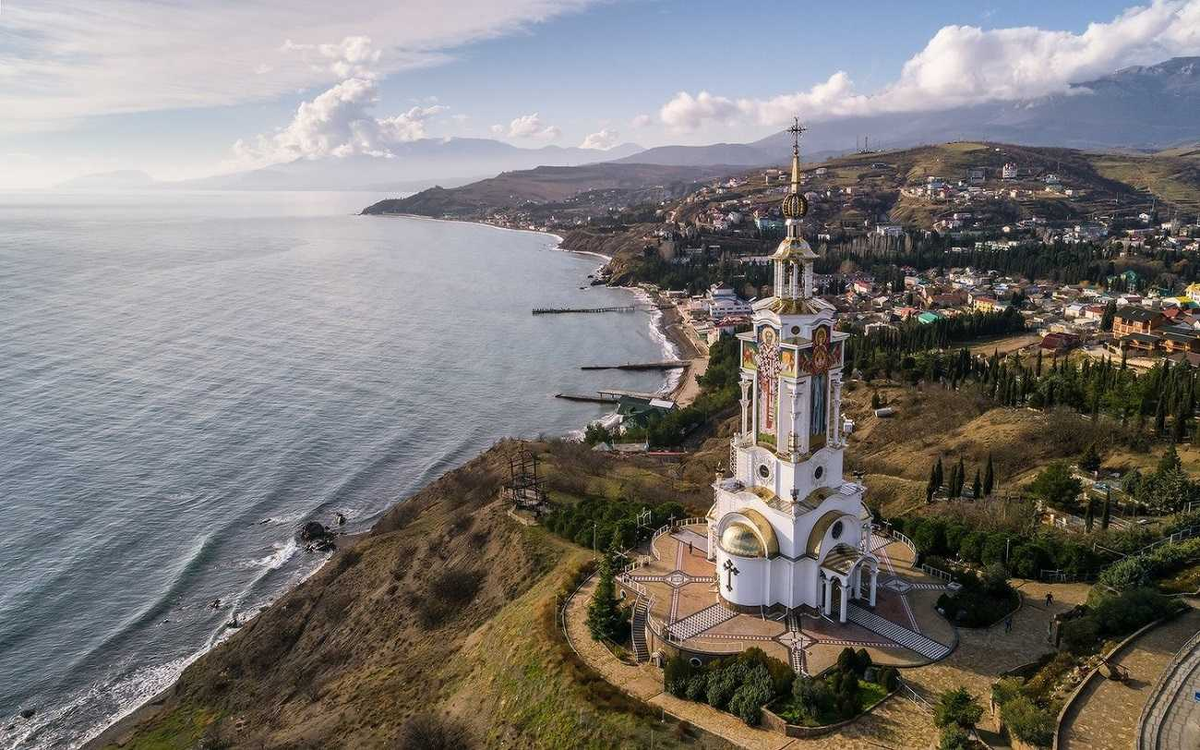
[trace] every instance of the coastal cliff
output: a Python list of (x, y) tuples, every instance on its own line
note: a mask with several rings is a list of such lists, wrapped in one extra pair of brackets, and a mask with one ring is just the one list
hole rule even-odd
[[(574, 657), (556, 629), (555, 602), (591, 555), (538, 527), (527, 527), (510, 518), (498, 495), (515, 442), (505, 441), (391, 509), (370, 532), (336, 553), (316, 574), (244, 625), (236, 634), (191, 665), (172, 689), (91, 744), (89, 748), (162, 748), (357, 747), (420, 748), (624, 746), (657, 725), (659, 747), (706, 741), (680, 728), (675, 738), (665, 737), (656, 717), (593, 674)], [(665, 489), (664, 467), (608, 458), (576, 443), (533, 443), (552, 486), (621, 480), (642, 497), (674, 500), (684, 495)], [(704, 481), (712, 469), (703, 463), (695, 469), (695, 480)]]

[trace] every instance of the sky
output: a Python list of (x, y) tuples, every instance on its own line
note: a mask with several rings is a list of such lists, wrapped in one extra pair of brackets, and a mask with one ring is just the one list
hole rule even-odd
[(752, 141), (778, 130), (796, 113), (809, 122), (888, 112), (932, 110), (986, 101), (1015, 100), (1051, 94), (1131, 64), (1153, 64), (1177, 55), (1200, 55), (1200, 0), (1045, 0), (880, 2), (859, 0), (838, 3), (688, 0), (349, 0), (335, 4), (321, 0), (4, 0), (0, 5), (0, 189), (44, 188), (80, 174), (129, 169), (172, 180), (252, 169), (288, 161), (366, 154), (387, 157), (396, 144), (421, 138), (481, 137), (533, 148), (550, 144), (605, 149), (629, 141), (644, 146)]

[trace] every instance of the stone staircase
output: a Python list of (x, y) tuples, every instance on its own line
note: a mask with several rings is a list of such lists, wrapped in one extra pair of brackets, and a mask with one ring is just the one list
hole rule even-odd
[(869, 630), (909, 649), (931, 660), (940, 660), (950, 653), (950, 648), (914, 631), (896, 624), (882, 617), (851, 603), (847, 607), (847, 619)]
[(641, 663), (649, 660), (649, 653), (645, 634), (647, 613), (646, 600), (639, 597), (634, 606), (631, 627), (631, 636), (634, 654), (637, 662)]
[(718, 603), (698, 611), (670, 625), (668, 631), (674, 641), (681, 642), (700, 634), (717, 626), (736, 616), (736, 613)]

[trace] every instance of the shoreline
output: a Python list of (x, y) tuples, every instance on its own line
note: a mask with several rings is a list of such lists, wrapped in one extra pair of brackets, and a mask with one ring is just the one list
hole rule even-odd
[(123, 735), (142, 722), (151, 718), (176, 688), (184, 671), (197, 661), (235, 635), (237, 631), (249, 625), (263, 612), (272, 607), (284, 596), (301, 585), (318, 572), (340, 552), (351, 549), (368, 536), (373, 528), (373, 523), (371, 528), (339, 535), (337, 549), (291, 586), (280, 590), (270, 602), (254, 611), (252, 615), (240, 621), (239, 627), (235, 629), (223, 626), (215, 638), (188, 658), (187, 664), (170, 684), (121, 715), (91, 738), (84, 741), (79, 750), (101, 750), (109, 745), (118, 745)]
[[(153, 716), (179, 683), (178, 675), (170, 684), (120, 715), (80, 746), (85, 750), (98, 750), (118, 741), (137, 725)], [(663, 351), (667, 358), (678, 358), (671, 352), (695, 352), (696, 348), (683, 331), (677, 307), (671, 303), (667, 308), (658, 310), (650, 325), (663, 341)], [(601, 253), (590, 251), (575, 251), (562, 247), (563, 238), (556, 234), (539, 230), (519, 229), (497, 226), (486, 222), (445, 219), (403, 214), (368, 215), (369, 216), (398, 217), (448, 223), (474, 224), (499, 230), (535, 234), (551, 238), (555, 243), (550, 250), (599, 258), (607, 264), (612, 258)], [(291, 585), (279, 590), (269, 603), (258, 609), (242, 623), (242, 628), (285, 595), (319, 572), (337, 553), (335, 552)], [(659, 389), (674, 399), (695, 380), (690, 375), (694, 368), (689, 356), (689, 366), (682, 371), (677, 382), (671, 383), (672, 375), (666, 375)], [(223, 626), (220, 632), (188, 658), (187, 664), (180, 673), (235, 634)], [(339, 550), (348, 549), (371, 532), (371, 528), (339, 537)], [(659, 297), (637, 287), (609, 287), (626, 291), (653, 304), (661, 304)], [(587, 423), (566, 435), (582, 435)], [(602, 416), (600, 421), (613, 418), (616, 412)], [(384, 514), (397, 504), (393, 503), (383, 510)]]

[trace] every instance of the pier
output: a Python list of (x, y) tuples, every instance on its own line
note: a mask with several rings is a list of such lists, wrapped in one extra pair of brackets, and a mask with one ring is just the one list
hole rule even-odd
[(584, 313), (635, 312), (643, 306), (629, 305), (627, 306), (617, 306), (590, 308), (536, 308), (532, 310), (532, 315), (559, 314)]
[(580, 369), (585, 371), (604, 370), (610, 369), (635, 371), (681, 369), (687, 367), (690, 363), (684, 360), (670, 360), (666, 361), (641, 363), (629, 363), (614, 365), (583, 365)]
[(597, 403), (618, 403), (622, 397), (629, 397), (646, 400), (669, 398), (657, 393), (647, 393), (613, 389), (597, 390), (594, 394), (557, 393), (554, 397), (566, 400)]

